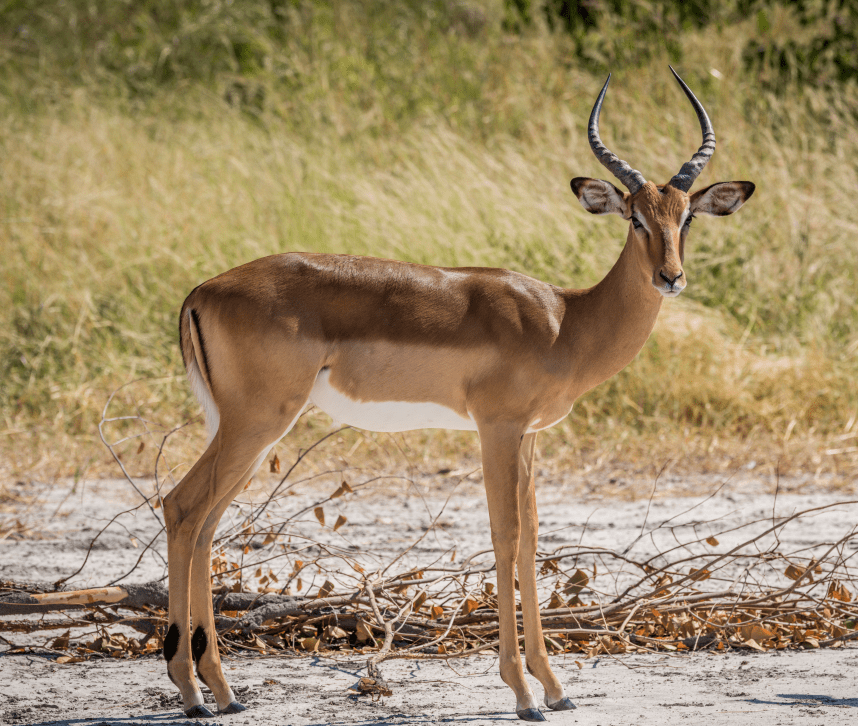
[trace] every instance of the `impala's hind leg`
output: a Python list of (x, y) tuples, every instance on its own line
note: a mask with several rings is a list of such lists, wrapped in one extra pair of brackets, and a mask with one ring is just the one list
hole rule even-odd
[[(191, 569), (202, 531), (209, 517), (222, 505), (224, 509), (231, 500), (223, 501), (248, 478), (266, 450), (281, 437), (303, 408), (304, 399), (289, 406), (282, 405), (277, 415), (265, 417), (256, 412), (246, 414), (246, 419), (233, 420), (221, 411), (220, 428), (207, 450), (187, 475), (164, 500), (165, 521), (168, 535), (168, 560), (170, 605), (168, 630), (164, 643), (164, 655), (168, 663), (168, 674), (181, 693), (186, 715), (190, 717), (213, 716), (205, 706), (193, 674), (192, 645), (199, 660), (210, 650), (216, 651), (217, 643), (211, 612), (209, 567), (200, 565), (195, 568), (196, 581), (191, 582)], [(190, 631), (190, 612), (192, 583), (195, 601), (199, 603), (201, 629), (193, 643)], [(211, 678), (220, 706), (222, 699), (231, 698), (231, 693), (221, 674), (219, 679)], [(211, 536), (219, 518), (212, 517), (213, 523), (203, 543), (208, 542), (210, 551)], [(207, 663), (205, 677), (213, 672)], [(201, 605), (204, 598), (208, 600), (207, 606)]]
[(198, 536), (193, 555), (191, 573), (190, 601), (193, 632), (191, 639), (192, 654), (197, 666), (197, 676), (213, 693), (220, 713), (229, 714), (247, 710), (236, 699), (224, 676), (220, 660), (211, 594), (211, 546), (217, 526), (224, 512), (264, 461), (270, 451), (269, 446), (242, 476), (237, 485), (222, 498), (208, 515)]
[(541, 625), (536, 581), (535, 564), (538, 536), (538, 523), (533, 472), (536, 432), (524, 436), (521, 444), (518, 481), (521, 528), (517, 565), (525, 640), (526, 668), (545, 688), (544, 702), (551, 710), (570, 710), (576, 708), (571, 700), (565, 696), (562, 686), (550, 668)]

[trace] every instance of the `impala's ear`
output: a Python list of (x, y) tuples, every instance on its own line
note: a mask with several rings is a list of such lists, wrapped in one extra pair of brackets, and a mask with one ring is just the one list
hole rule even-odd
[(570, 181), (571, 187), (584, 209), (593, 214), (617, 214), (623, 217), (627, 217), (627, 201), (630, 195), (618, 189), (612, 184), (603, 180), (577, 177)]
[(733, 181), (714, 184), (693, 194), (690, 206), (692, 214), (704, 214), (714, 216), (725, 216), (734, 213), (751, 197), (755, 190), (755, 184), (745, 181)]

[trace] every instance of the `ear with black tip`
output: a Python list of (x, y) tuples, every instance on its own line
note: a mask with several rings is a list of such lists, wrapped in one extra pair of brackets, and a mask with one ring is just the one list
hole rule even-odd
[(712, 216), (725, 216), (736, 212), (751, 197), (755, 190), (755, 184), (745, 181), (720, 182), (692, 194), (690, 206), (692, 214), (704, 214)]
[(627, 192), (623, 192), (607, 181), (597, 179), (577, 177), (571, 180), (570, 184), (573, 191), (584, 209), (593, 214), (617, 214), (623, 217), (627, 217), (627, 201), (630, 196)]

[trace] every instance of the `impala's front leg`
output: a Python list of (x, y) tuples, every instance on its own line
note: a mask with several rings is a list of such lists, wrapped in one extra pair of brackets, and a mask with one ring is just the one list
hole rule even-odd
[(490, 518), (492, 540), (496, 561), (500, 651), (500, 677), (516, 694), (516, 714), (524, 721), (544, 721), (536, 700), (524, 677), (519, 651), (515, 601), (515, 569), (520, 533), (518, 494), (518, 461), (522, 427), (508, 423), (480, 426), (484, 480)]
[(576, 708), (570, 699), (565, 696), (562, 686), (550, 668), (542, 630), (536, 584), (535, 563), (538, 535), (538, 517), (535, 498), (533, 467), (536, 433), (523, 436), (520, 452), (518, 477), (519, 507), (521, 524), (520, 541), (517, 564), (525, 639), (525, 646), (527, 670), (540, 681), (545, 690), (544, 702), (551, 710), (570, 710)]

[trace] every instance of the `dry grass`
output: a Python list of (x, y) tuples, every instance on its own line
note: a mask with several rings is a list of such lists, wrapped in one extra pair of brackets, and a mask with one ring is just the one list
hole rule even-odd
[[(198, 282), (248, 259), (291, 249), (363, 253), (442, 265), (480, 264), (514, 268), (557, 284), (584, 288), (599, 279), (617, 256), (625, 234), (624, 222), (585, 215), (568, 190), (569, 177), (606, 175), (586, 146), (585, 121), (601, 80), (564, 62), (565, 40), (539, 31), (520, 39), (505, 35), (493, 21), (475, 39), (422, 18), (405, 17), (406, 38), (385, 30), (374, 51), (366, 45), (371, 32), (389, 27), (384, 17), (363, 17), (360, 3), (344, 3), (334, 15), (301, 18), (313, 41), (286, 39), (282, 51), (303, 81), (288, 89), (261, 71), (254, 79), (264, 100), (259, 109), (237, 108), (223, 100), (235, 83), (228, 73), (206, 83), (180, 82), (137, 97), (107, 91), (91, 67), (71, 81), (48, 64), (38, 85), (24, 64), (1, 78), (0, 113), (3, 284), (0, 288), (1, 438), (4, 476), (75, 474), (108, 466), (94, 430), (109, 392), (132, 379), (147, 378), (134, 389), (133, 404), (168, 428), (198, 412), (181, 375), (174, 321), (183, 298)], [(607, 466), (622, 460), (640, 471), (658, 470), (668, 458), (690, 468), (731, 467), (753, 459), (765, 465), (851, 475), (858, 465), (857, 314), (853, 302), (858, 260), (858, 223), (850, 216), (858, 156), (854, 88), (835, 97), (807, 87), (768, 96), (743, 69), (740, 49), (758, 31), (748, 23), (683, 39), (694, 51), (680, 69), (707, 105), (719, 136), (719, 149), (700, 182), (751, 178), (759, 191), (735, 218), (697, 220), (685, 264), (691, 284), (681, 300), (667, 304), (651, 341), (627, 370), (580, 401), (569, 421), (542, 438), (543, 460), (553, 467)], [(700, 143), (693, 114), (671, 82), (663, 57), (644, 67), (616, 72), (603, 116), (603, 139), (651, 179), (666, 180)], [(418, 461), (443, 462), (475, 447), (472, 436), (425, 431), (396, 439)], [(320, 424), (301, 426), (290, 446), (313, 440)]]

